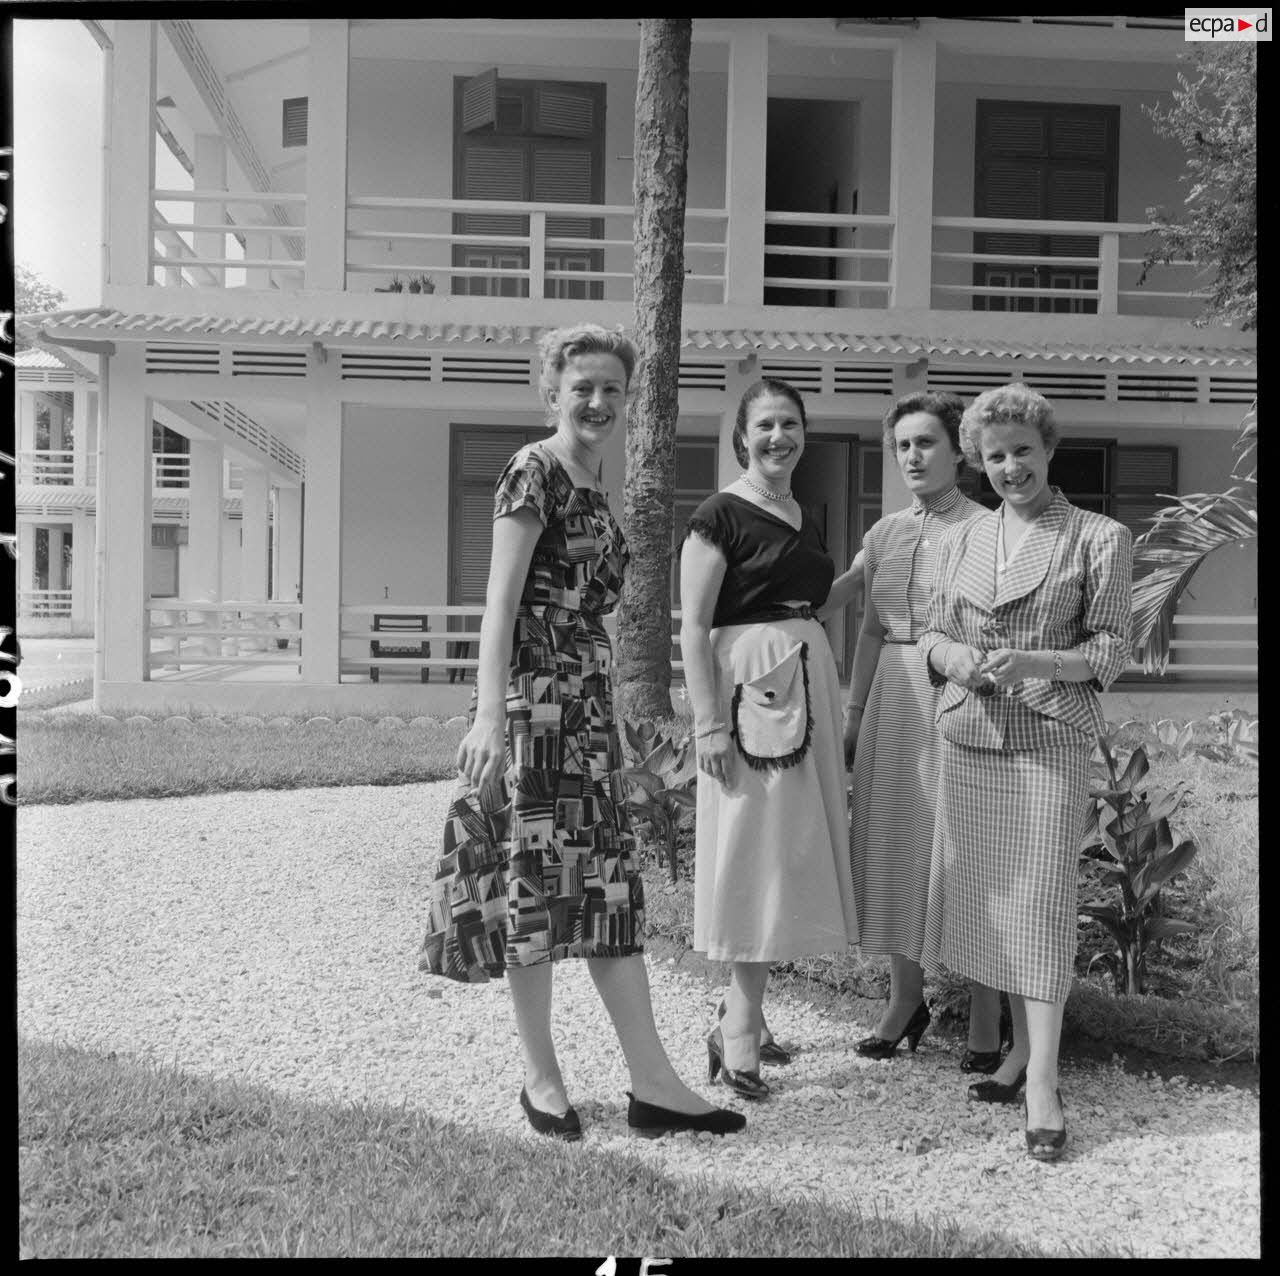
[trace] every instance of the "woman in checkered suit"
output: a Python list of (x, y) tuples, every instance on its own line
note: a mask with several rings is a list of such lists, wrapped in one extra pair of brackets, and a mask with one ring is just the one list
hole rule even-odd
[(918, 646), (934, 684), (943, 687), (936, 718), (942, 739), (936, 826), (923, 961), (928, 970), (943, 965), (969, 979), (1010, 993), (1015, 1045), (993, 1077), (970, 1087), (971, 1098), (1013, 1102), (1026, 1081), (1027, 1150), (1035, 1159), (1056, 1160), (1065, 1145), (1065, 1118), (1058, 1089), (1057, 1060), (1063, 1009), (1075, 966), (1077, 853), (1088, 803), (1086, 782), (1093, 741), (1104, 725), (1097, 698), (1127, 664), (1131, 618), (1131, 535), (1124, 525), (1071, 505), (1047, 480), (1057, 434), (1049, 401), (1017, 383), (980, 394), (961, 419), (961, 441), (967, 457), (983, 466), (1002, 504), (1000, 508), (950, 530), (940, 550), (933, 595)]

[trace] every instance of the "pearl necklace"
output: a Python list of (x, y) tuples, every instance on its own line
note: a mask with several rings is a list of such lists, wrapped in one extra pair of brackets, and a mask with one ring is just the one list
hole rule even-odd
[(740, 477), (742, 482), (754, 492), (767, 499), (782, 502), (793, 499), (790, 488), (782, 494), (755, 482), (749, 476), (745, 471)]

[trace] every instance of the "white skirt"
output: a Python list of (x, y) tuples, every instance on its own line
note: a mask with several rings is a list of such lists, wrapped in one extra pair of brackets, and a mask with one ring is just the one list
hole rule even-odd
[(838, 675), (825, 632), (816, 620), (793, 619), (719, 627), (710, 634), (719, 700), (727, 720), (736, 689), (778, 664), (799, 643), (806, 644), (808, 699), (812, 724), (801, 757), (788, 756), (780, 765), (750, 765), (736, 740), (733, 783), (726, 787), (699, 770), (697, 785), (694, 949), (714, 960), (775, 962), (844, 949), (859, 938), (848, 849), (849, 828), (842, 746), (841, 694)]

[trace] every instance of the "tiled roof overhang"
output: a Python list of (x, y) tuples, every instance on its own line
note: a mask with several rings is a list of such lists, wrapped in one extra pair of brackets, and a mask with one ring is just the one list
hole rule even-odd
[[(415, 346), (488, 343), (531, 347), (545, 330), (541, 327), (492, 324), (437, 324), (346, 318), (179, 316), (96, 308), (22, 317), (21, 325), (50, 344), (57, 345), (60, 337), (76, 341), (225, 341), (249, 338), (281, 345), (331, 344)], [(1121, 365), (1147, 364), (1245, 368), (1256, 366), (1257, 352), (1253, 346), (1231, 346), (1105, 342), (1094, 345), (1072, 342), (962, 338), (891, 333), (852, 333), (736, 328), (692, 328), (684, 330), (682, 344), (685, 351), (741, 357), (751, 353), (845, 354), (896, 359), (947, 357), (1072, 361)]]

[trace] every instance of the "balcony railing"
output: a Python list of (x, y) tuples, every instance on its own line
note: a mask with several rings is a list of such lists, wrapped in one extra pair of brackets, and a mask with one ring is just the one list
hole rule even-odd
[[(70, 449), (34, 449), (17, 452), (17, 482), (54, 485), (72, 485), (75, 481), (75, 453)], [(86, 458), (92, 468), (94, 458)]]
[[(630, 205), (439, 199), (362, 195), (348, 200), (344, 264), (347, 286), (354, 291), (423, 291), (470, 296), (632, 300), (634, 208)], [(1197, 314), (1207, 275), (1196, 263), (1181, 260), (1153, 268), (1145, 285), (1138, 285), (1150, 225), (1139, 223), (936, 217), (930, 246), (932, 303), (936, 308), (1189, 318)], [(155, 190), (153, 194), (152, 281), (164, 286), (301, 288), (305, 283), (304, 226), (263, 220), (284, 205), (305, 205), (306, 195), (274, 192)], [(871, 308), (894, 307), (898, 254), (924, 251), (923, 246), (902, 243), (893, 217), (766, 211), (760, 285), (764, 305)], [(686, 211), (685, 302), (724, 304), (731, 211), (693, 208)]]
[(149, 668), (172, 673), (215, 666), (278, 666), (296, 671), (300, 670), (302, 634), (302, 604), (283, 602), (258, 603), (238, 601), (213, 602), (150, 599), (146, 613)]
[(175, 488), (188, 489), (190, 485), (191, 463), (189, 453), (167, 453), (152, 453), (153, 488)]
[(23, 619), (42, 618), (69, 618), (72, 614), (72, 591), (66, 590), (33, 589), (18, 591), (18, 616)]
[[(936, 308), (1071, 314), (1123, 314), (1194, 318), (1206, 279), (1204, 269), (1192, 261), (1176, 261), (1152, 268), (1149, 285), (1139, 286), (1144, 243), (1152, 228), (1147, 224), (983, 218), (934, 217), (932, 288)], [(1037, 252), (1033, 239), (1049, 251)]]

